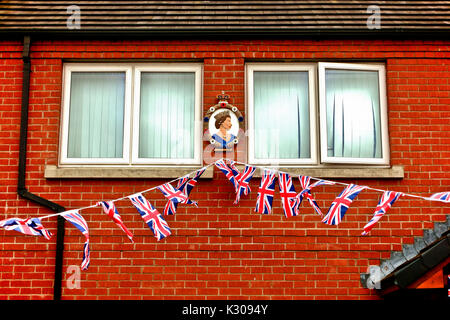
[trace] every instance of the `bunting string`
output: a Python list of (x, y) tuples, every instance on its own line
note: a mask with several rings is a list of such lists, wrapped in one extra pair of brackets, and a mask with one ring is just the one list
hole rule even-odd
[[(169, 184), (177, 181), (185, 177), (195, 173), (201, 170), (205, 170), (209, 167), (215, 164), (216, 163), (212, 163), (200, 169), (195, 170), (181, 177), (176, 178), (166, 183), (167, 184)], [(64, 212), (47, 215), (39, 218), (41, 219), (45, 219), (61, 215), (64, 215), (67, 211)], [(101, 205), (100, 203), (96, 203), (96, 204), (89, 206), (78, 208), (77, 210), (81, 211), (84, 210), (97, 207)], [(152, 187), (148, 189), (138, 192), (141, 193), (145, 193), (159, 188), (163, 186), (164, 185), (157, 185), (159, 186)], [(111, 202), (116, 202), (122, 200), (129, 199), (129, 194), (128, 196), (124, 196), (113, 200), (108, 200)]]
[[(437, 202), (443, 202), (450, 203), (450, 192), (440, 192), (428, 197), (422, 196), (406, 193), (402, 193), (402, 197), (408, 197)], [(226, 159), (219, 159), (217, 161), (207, 165), (200, 169), (195, 170), (182, 177), (176, 178), (166, 183), (169, 184), (191, 175), (201, 170), (205, 170), (211, 166), (216, 165), (219, 163), (223, 163)], [(233, 161), (236, 164), (238, 164), (275, 172), (292, 175), (290, 173), (269, 167), (265, 166), (249, 165), (243, 162)], [(333, 185), (333, 184), (345, 186), (351, 185), (347, 183), (321, 179), (314, 177), (309, 177), (313, 180), (322, 181), (328, 184)], [(45, 219), (66, 214), (69, 211), (63, 211), (65, 212), (56, 213), (43, 216), (38, 219)], [(75, 210), (81, 211), (97, 207), (102, 204), (98, 201), (97, 203), (86, 207), (81, 207)], [(163, 184), (138, 192), (141, 193), (145, 193), (160, 188), (165, 184)], [(366, 186), (366, 190), (371, 190), (382, 193), (390, 191)], [(108, 201), (112, 202), (116, 202), (122, 200), (128, 199), (129, 195), (111, 200)], [(235, 185), (234, 179), (232, 179), (233, 185)]]
[[(427, 197), (405, 193), (385, 190), (352, 184), (320, 179), (313, 177), (298, 175), (302, 191), (296, 193), (292, 180), (292, 174), (273, 168), (261, 166), (255, 166), (231, 160), (220, 159), (212, 163), (183, 176), (134, 194), (107, 201), (98, 201), (94, 205), (29, 219), (11, 218), (0, 221), (0, 228), (7, 230), (14, 230), (28, 235), (43, 236), (49, 241), (52, 235), (41, 223), (41, 220), (57, 216), (61, 216), (74, 225), (86, 238), (83, 251), (82, 270), (87, 270), (90, 263), (90, 250), (89, 229), (85, 219), (81, 216), (80, 211), (101, 206), (104, 213), (110, 217), (122, 230), (133, 243), (133, 235), (126, 227), (114, 203), (118, 201), (128, 199), (135, 207), (158, 241), (162, 240), (172, 234), (169, 226), (163, 216), (142, 194), (157, 189), (165, 196), (168, 201), (164, 209), (164, 215), (174, 215), (178, 204), (194, 204), (197, 208), (197, 202), (190, 199), (189, 195), (203, 173), (208, 167), (215, 165), (233, 185), (236, 194), (235, 205), (239, 203), (240, 198), (249, 194), (251, 190), (249, 184), (257, 167), (263, 170), (254, 211), (263, 214), (271, 214), (276, 181), (278, 178), (279, 193), (283, 206), (285, 217), (290, 218), (300, 214), (299, 209), (303, 198), (307, 198), (312, 207), (322, 218), (322, 222), (328, 225), (339, 225), (352, 202), (360, 192), (366, 189), (384, 193), (379, 200), (372, 218), (364, 227), (361, 235), (367, 235), (386, 212), (401, 197), (408, 197), (431, 201), (436, 201), (450, 203), (450, 192), (439, 192)], [(321, 185), (341, 185), (346, 186), (332, 203), (327, 213), (324, 217), (311, 192), (313, 188)], [(245, 165), (244, 169), (241, 173), (235, 164)], [(178, 180), (176, 188), (170, 184)], [(191, 174), (196, 174), (191, 179)], [(317, 179), (315, 183), (310, 182)]]
[[(450, 192), (440, 192), (442, 193), (435, 194), (429, 197), (426, 197), (407, 193), (403, 193), (403, 196), (422, 199), (423, 200), (443, 202), (450, 202)], [(346, 183), (328, 180), (321, 179), (313, 177), (309, 177), (313, 180), (322, 181), (328, 182), (329, 184), (333, 184), (345, 186), (349, 186), (351, 184)], [(262, 166), (252, 165), (253, 167), (258, 168), (262, 170), (271, 170), (279, 173), (283, 173), (293, 175), (290, 173), (266, 166)], [(366, 186), (366, 190), (371, 190), (383, 193), (390, 190), (384, 190)], [(235, 163), (242, 165), (247, 165), (246, 163), (240, 162), (235, 161)]]
[[(328, 225), (339, 225), (352, 202), (360, 192), (366, 189), (383, 193), (379, 201), (372, 218), (364, 227), (361, 235), (367, 235), (374, 226), (394, 203), (401, 197), (410, 197), (430, 201), (436, 201), (450, 203), (450, 192), (440, 192), (427, 197), (399, 192), (390, 191), (364, 186), (320, 179), (308, 176), (298, 175), (302, 190), (297, 195), (292, 180), (292, 174), (268, 167), (251, 165), (231, 160), (220, 159), (202, 168), (163, 184), (149, 188), (138, 193), (107, 201), (98, 201), (94, 205), (29, 219), (10, 218), (0, 221), (0, 228), (7, 230), (14, 230), (29, 235), (43, 236), (48, 240), (52, 237), (51, 233), (41, 224), (41, 220), (56, 216), (61, 216), (74, 225), (86, 238), (83, 251), (82, 270), (86, 270), (90, 263), (90, 242), (88, 225), (79, 211), (102, 206), (105, 214), (109, 216), (124, 232), (133, 243), (133, 235), (124, 224), (114, 202), (127, 199), (133, 204), (158, 241), (171, 235), (171, 230), (163, 215), (141, 194), (157, 189), (166, 197), (168, 201), (164, 209), (164, 215), (175, 215), (177, 204), (194, 204), (197, 208), (197, 202), (189, 198), (190, 193), (205, 170), (214, 164), (233, 185), (236, 194), (235, 205), (239, 202), (241, 196), (248, 195), (251, 191), (249, 185), (256, 168), (263, 170), (254, 211), (264, 215), (271, 214), (276, 181), (278, 178), (279, 192), (283, 206), (285, 217), (288, 218), (299, 215), (299, 209), (303, 198), (307, 198), (311, 205), (319, 215), (323, 216), (311, 192), (314, 187), (322, 185), (341, 185), (346, 186), (332, 203), (326, 215), (321, 221)], [(244, 169), (241, 173), (235, 164), (245, 165)], [(173, 187), (171, 183), (178, 181), (177, 188)], [(192, 173), (196, 175), (191, 178)], [(317, 179), (315, 183), (310, 182)]]

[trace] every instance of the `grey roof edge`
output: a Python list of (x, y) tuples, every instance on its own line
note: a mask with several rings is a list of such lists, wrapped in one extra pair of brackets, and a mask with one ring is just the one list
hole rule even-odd
[(389, 287), (394, 286), (401, 288), (405, 288), (418, 278), (446, 259), (450, 256), (450, 215), (446, 215), (446, 222), (434, 222), (434, 229), (425, 229), (422, 237), (415, 237), (413, 244), (407, 244), (403, 245), (402, 251), (392, 251), (389, 259), (381, 260), (380, 265), (375, 265), (369, 266), (367, 273), (360, 274), (360, 280), (363, 288), (371, 289), (384, 290)]

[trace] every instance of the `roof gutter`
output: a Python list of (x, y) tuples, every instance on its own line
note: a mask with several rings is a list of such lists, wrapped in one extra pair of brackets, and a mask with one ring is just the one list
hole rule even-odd
[(286, 39), (329, 40), (344, 39), (355, 40), (359, 39), (370, 40), (440, 40), (448, 38), (449, 29), (392, 28), (372, 29), (356, 29), (346, 28), (332, 29), (323, 28), (309, 29), (292, 27), (288, 28), (214, 28), (203, 27), (205, 28), (157, 28), (139, 29), (135, 28), (123, 29), (115, 29), (87, 28), (68, 30), (66, 28), (44, 29), (8, 29), (0, 30), (0, 36), (8, 38), (14, 38), (26, 35), (31, 35), (36, 39), (65, 39), (77, 40), (96, 39), (110, 40), (121, 39), (186, 39), (231, 40), (236, 39), (243, 40), (248, 39), (252, 40), (259, 39)]
[[(21, 197), (48, 208), (55, 212), (64, 212), (65, 208), (58, 204), (29, 192), (26, 187), (26, 159), (27, 145), (28, 123), (29, 100), (30, 78), (31, 67), (30, 50), (31, 40), (29, 35), (25, 35), (23, 42), (23, 52), (22, 56), (23, 62), (23, 77), (22, 94), (21, 115), (20, 130), (19, 153), (18, 181), (17, 190), (17, 194)], [(64, 244), (65, 219), (58, 215), (57, 226), (57, 237), (55, 261), (54, 288), (53, 292), (54, 300), (61, 300), (61, 294), (62, 268)]]

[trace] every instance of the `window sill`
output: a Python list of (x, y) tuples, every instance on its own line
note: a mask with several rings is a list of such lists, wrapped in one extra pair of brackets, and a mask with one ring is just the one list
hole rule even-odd
[[(167, 166), (155, 167), (135, 167), (131, 168), (127, 167), (59, 167), (53, 166), (46, 166), (44, 176), (48, 179), (71, 179), (108, 178), (112, 179), (135, 178), (135, 179), (144, 178), (164, 179), (168, 178), (172, 179), (180, 177), (202, 168), (198, 166), (188, 167), (171, 167)], [(352, 178), (365, 179), (378, 178), (387, 179), (404, 179), (404, 170), (403, 166), (396, 165), (391, 167), (341, 167), (337, 166), (329, 167), (277, 167), (281, 171), (287, 172), (293, 175), (305, 175), (323, 179), (340, 178)], [(214, 166), (209, 166), (200, 178), (213, 179), (213, 174)], [(254, 177), (262, 177), (262, 170), (256, 170)], [(241, 172), (245, 166), (237, 165), (238, 168)]]
[[(201, 166), (181, 167), (172, 167), (168, 166), (152, 167), (82, 167), (59, 167), (52, 165), (48, 165), (45, 169), (44, 176), (48, 179), (74, 179), (78, 178), (89, 179), (101, 178), (120, 179), (126, 178), (143, 179), (153, 178), (155, 179), (178, 178), (202, 168)], [(209, 179), (213, 178), (213, 167), (211, 166), (202, 174), (201, 179), (204, 178)]]
[[(340, 166), (306, 167), (276, 167), (277, 170), (289, 173), (292, 175), (304, 175), (323, 179), (340, 178), (348, 178), (369, 179), (373, 178), (384, 179), (404, 179), (404, 166), (396, 165), (391, 167), (350, 167), (348, 166), (344, 167)], [(256, 171), (253, 177), (261, 177), (263, 169)]]

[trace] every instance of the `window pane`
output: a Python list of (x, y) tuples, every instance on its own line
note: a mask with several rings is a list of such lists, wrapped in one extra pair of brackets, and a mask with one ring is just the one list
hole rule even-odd
[(380, 117), (380, 108), (378, 71), (338, 70), (327, 69), (325, 72), (327, 127), (327, 153), (329, 157), (368, 158), (382, 158), (382, 149)]
[(308, 72), (304, 71), (275, 72), (269, 71), (254, 71), (254, 96), (255, 158), (260, 159), (289, 159), (310, 158), (310, 122), (308, 88)]
[(139, 158), (169, 158), (173, 159), (180, 158), (194, 158), (194, 122), (195, 100), (195, 73), (191, 72), (182, 73), (144, 72), (141, 75), (140, 102), (139, 139)]
[(67, 154), (69, 158), (121, 158), (123, 153), (124, 108), (125, 94), (125, 73), (121, 72), (72, 72), (71, 78), (68, 147)]

